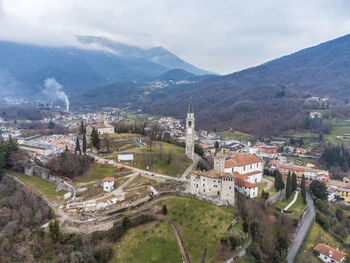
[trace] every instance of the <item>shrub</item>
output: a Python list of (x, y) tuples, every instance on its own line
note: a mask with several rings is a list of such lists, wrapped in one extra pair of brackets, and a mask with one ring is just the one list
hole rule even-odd
[(168, 210), (166, 205), (164, 204), (162, 208), (162, 214), (165, 215), (168, 213)]
[(102, 248), (95, 251), (94, 256), (97, 262), (99, 263), (103, 263), (107, 262), (112, 258), (113, 254), (113, 249), (110, 247), (105, 247), (107, 248)]

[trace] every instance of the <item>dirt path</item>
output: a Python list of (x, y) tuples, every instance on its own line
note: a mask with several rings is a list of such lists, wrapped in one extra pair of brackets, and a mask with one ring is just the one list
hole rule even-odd
[(190, 261), (185, 249), (183, 245), (183, 243), (178, 231), (174, 223), (173, 222), (169, 222), (169, 224), (173, 230), (178, 245), (183, 258), (184, 262), (189, 263), (190, 263)]
[(273, 186), (273, 184), (270, 180), (263, 178), (262, 177), (262, 181), (267, 183), (267, 184), (264, 188), (263, 190), (266, 192), (267, 191)]

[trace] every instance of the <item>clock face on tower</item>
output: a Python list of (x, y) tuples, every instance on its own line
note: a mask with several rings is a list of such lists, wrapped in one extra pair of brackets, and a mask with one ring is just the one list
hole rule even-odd
[(187, 130), (187, 134), (192, 134), (192, 128), (188, 128)]

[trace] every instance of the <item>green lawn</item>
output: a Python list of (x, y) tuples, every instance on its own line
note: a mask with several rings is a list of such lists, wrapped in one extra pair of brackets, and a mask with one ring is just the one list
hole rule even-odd
[(349, 134), (350, 132), (350, 126), (346, 127), (334, 127), (331, 129), (331, 133), (325, 136), (326, 141), (327, 141), (334, 145), (339, 145), (343, 144), (346, 146), (350, 146), (350, 140), (341, 140), (337, 139), (337, 136), (340, 136), (344, 134)]
[(234, 217), (234, 208), (230, 207), (220, 207), (204, 202), (188, 198), (180, 197), (172, 198), (159, 202), (159, 207), (166, 203), (168, 210), (167, 218), (175, 223), (178, 228), (186, 250), (190, 258), (191, 262), (200, 262), (205, 248), (207, 248), (207, 258), (206, 262), (218, 262), (217, 254), (220, 244), (220, 238), (231, 235), (242, 238), (246, 236), (243, 232), (241, 222), (237, 223), (232, 229), (232, 234), (226, 232), (226, 231)]
[(35, 189), (49, 200), (53, 201), (61, 199), (66, 192), (64, 191), (55, 192), (55, 184), (36, 176), (27, 176), (23, 174), (14, 173), (10, 173), (15, 176), (19, 179), (24, 183), (34, 188)]
[(244, 141), (248, 140), (251, 136), (248, 134), (237, 131), (227, 131), (223, 132), (217, 133), (222, 136), (224, 140), (233, 140)]
[(313, 255), (312, 250), (313, 247), (318, 243), (324, 243), (328, 244), (332, 247), (342, 249), (341, 244), (333, 238), (330, 234), (323, 230), (323, 229), (320, 225), (315, 222), (313, 222), (311, 227), (299, 251), (295, 261), (297, 263), (309, 262), (312, 263), (317, 263), (321, 262), (317, 259), (317, 257)]
[(136, 263), (141, 262), (145, 263), (152, 262), (181, 262), (182, 257), (174, 236), (173, 230), (171, 228), (166, 222), (159, 221), (140, 226), (130, 229), (126, 235), (114, 246), (114, 258), (113, 262), (126, 262), (130, 263), (134, 262)]
[(90, 170), (86, 172), (87, 173), (74, 179), (74, 183), (88, 182), (98, 180), (96, 181), (102, 180), (106, 177), (111, 177), (122, 174), (126, 174), (131, 171), (130, 170), (125, 168), (121, 169), (118, 168), (113, 166), (102, 164), (98, 164), (94, 163), (90, 169)]
[[(125, 152), (132, 152), (136, 154), (134, 163), (129, 165), (137, 168), (157, 173), (164, 174), (177, 177), (178, 175), (182, 175), (183, 172), (191, 165), (192, 161), (185, 156), (185, 149), (182, 147), (176, 145), (163, 142), (154, 142), (151, 147), (149, 146), (145, 146), (137, 147), (130, 145), (131, 147), (124, 151), (116, 151), (111, 154), (101, 154), (100, 156), (104, 158), (111, 159), (117, 161), (118, 154)], [(171, 155), (171, 159), (169, 163), (169, 155)]]
[[(293, 211), (293, 213), (289, 214), (290, 213), (286, 213), (284, 214), (293, 217), (291, 218), (297, 219), (300, 215), (303, 210), (306, 206), (307, 205), (303, 203), (303, 199), (302, 198), (301, 193), (299, 193), (296, 202), (287, 210), (289, 211)], [(277, 208), (283, 209), (293, 200), (294, 196), (297, 193), (293, 193), (288, 200), (285, 199), (280, 201), (275, 204)]]

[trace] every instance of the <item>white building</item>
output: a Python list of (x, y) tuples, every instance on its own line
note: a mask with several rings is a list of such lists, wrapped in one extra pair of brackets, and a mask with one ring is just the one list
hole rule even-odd
[(233, 174), (215, 172), (217, 171), (199, 172), (196, 171), (191, 173), (190, 178), (190, 185), (189, 189), (191, 193), (200, 196), (207, 197), (215, 199), (219, 201), (223, 204), (228, 204), (233, 206), (235, 203), (235, 184)]
[(245, 181), (245, 180), (235, 176), (234, 181), (235, 179), (235, 187), (237, 191), (245, 195), (250, 198), (254, 198), (258, 196), (258, 186), (255, 184)]
[(242, 175), (246, 175), (246, 181), (253, 183), (260, 183), (262, 179), (263, 170), (264, 168), (263, 161), (255, 155), (238, 153), (230, 156), (221, 154), (215, 156), (214, 161), (214, 170), (223, 173), (238, 173)]
[(114, 186), (114, 178), (112, 177), (106, 177), (105, 179), (104, 177), (103, 184), (103, 191), (107, 192), (111, 192), (113, 190)]
[(329, 263), (340, 263), (345, 262), (345, 256), (348, 254), (337, 249), (335, 249), (329, 246), (322, 243), (318, 243), (313, 249), (318, 252), (319, 252), (319, 256), (318, 257), (322, 262)]
[(134, 160), (134, 154), (130, 153), (121, 153), (123, 154), (119, 154), (118, 157), (118, 162), (133, 162)]
[(113, 134), (114, 132), (114, 126), (109, 124), (97, 124), (93, 125), (88, 125), (86, 128), (86, 134), (89, 136), (91, 136), (92, 130), (95, 129), (99, 135), (108, 134)]

